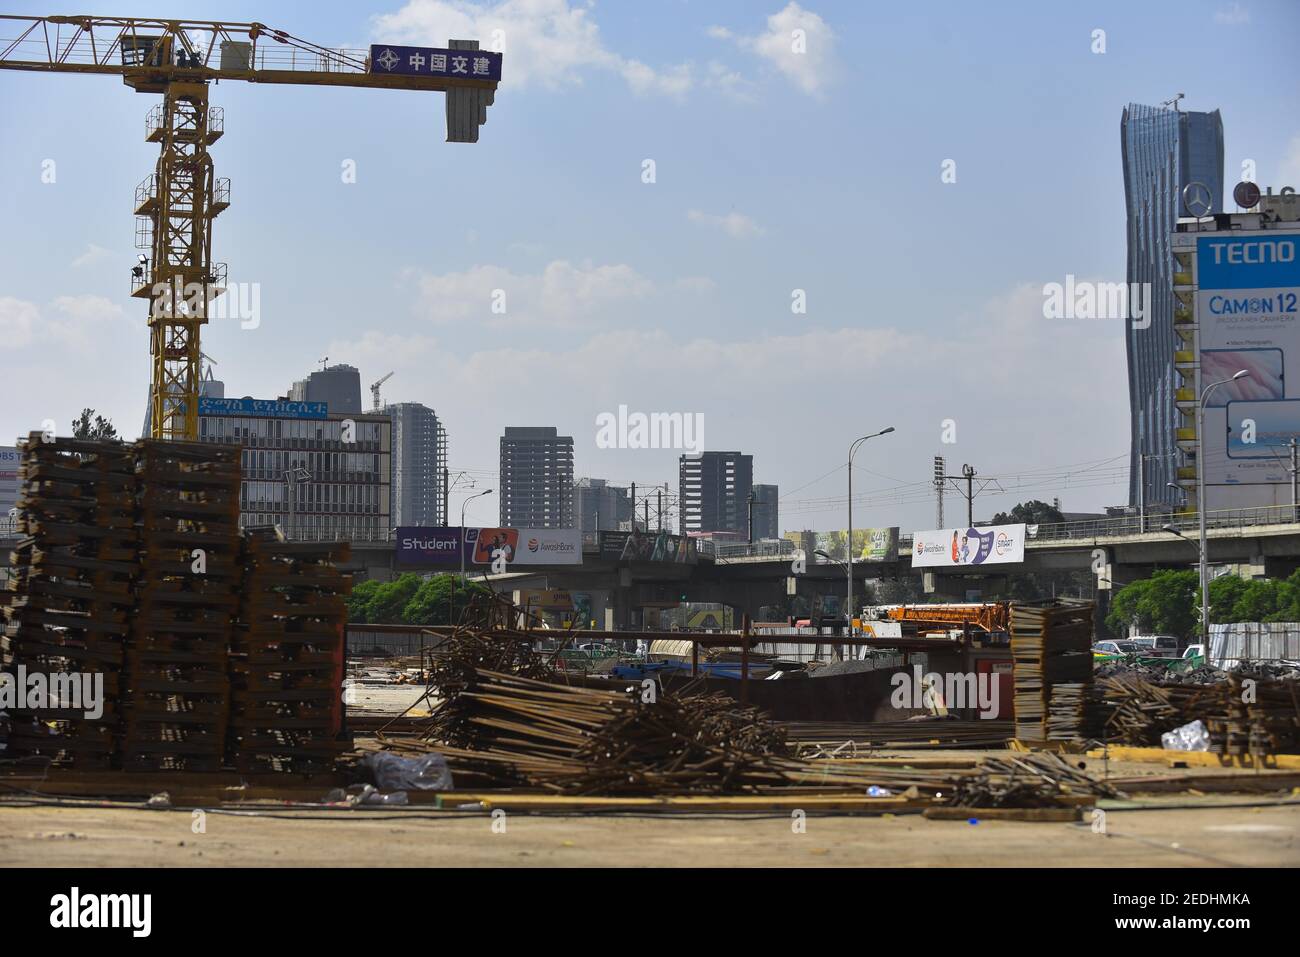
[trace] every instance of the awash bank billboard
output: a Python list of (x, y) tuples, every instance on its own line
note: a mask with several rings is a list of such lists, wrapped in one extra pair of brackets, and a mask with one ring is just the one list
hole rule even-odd
[(1007, 525), (921, 531), (913, 533), (912, 567), (962, 567), (1023, 562), (1026, 531), (1026, 524)]
[(395, 563), (405, 567), (460, 566), (463, 554), (466, 567), (489, 566), (498, 552), (503, 553), (508, 566), (582, 564), (581, 532), (576, 529), (441, 527), (398, 527), (396, 534)]

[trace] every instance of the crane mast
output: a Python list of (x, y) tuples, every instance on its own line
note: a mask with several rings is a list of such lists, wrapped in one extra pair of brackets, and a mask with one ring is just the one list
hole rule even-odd
[(149, 111), (146, 138), (161, 145), (155, 173), (138, 187), (136, 211), (142, 226), (137, 231), (137, 246), (145, 246), (152, 253), (134, 270), (132, 295), (149, 301), (151, 368), (150, 407), (152, 437), (165, 439), (194, 439), (198, 433), (198, 395), (201, 388), (200, 328), (208, 321), (208, 308), (213, 299), (224, 291), (225, 267), (212, 264), (212, 222), (229, 204), (229, 180), (217, 181), (208, 147), (225, 132), (222, 110), (208, 107), (208, 81), (175, 79), (164, 83), (163, 102)]

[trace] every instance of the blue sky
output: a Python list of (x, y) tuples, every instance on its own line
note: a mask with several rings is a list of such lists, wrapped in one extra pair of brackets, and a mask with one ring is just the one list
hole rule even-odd
[[(504, 81), (477, 145), (446, 144), (440, 94), (220, 83), (211, 98), (226, 111), (226, 136), (212, 148), (219, 175), (231, 177), (233, 204), (215, 223), (214, 257), (261, 290), (261, 325), (213, 322), (203, 340), (230, 395), (276, 396), (326, 357), (360, 366), (365, 384), (394, 369), (385, 398), (426, 402), (446, 418), (453, 468), (475, 470), (480, 488), (492, 487), (502, 426), (552, 424), (575, 437), (578, 474), (676, 486), (676, 452), (597, 449), (595, 416), (618, 409), (703, 413), (706, 446), (754, 453), (756, 480), (782, 486), (782, 528), (843, 527), (845, 447), (858, 435), (892, 424), (899, 431), (868, 446), (855, 467), (855, 523), (931, 527), (934, 507), (924, 489), (935, 453), (1002, 479), (1008, 493), (981, 500), (976, 518), (1027, 497), (1060, 497), (1069, 511), (1120, 503), (1126, 494), (1127, 397), (1121, 322), (1044, 319), (1041, 286), (1066, 277), (1123, 280), (1124, 216), (1118, 133), (1122, 107), (1185, 93), (1184, 108), (1223, 110), (1228, 187), (1251, 159), (1261, 184), (1300, 186), (1300, 70), (1292, 55), (1300, 8), (1289, 2), (907, 4), (728, 2), (399, 1), (384, 3), (219, 4), (223, 20), (256, 20), (330, 47), (505, 35)], [(133, 436), (141, 425), (149, 370), (144, 305), (126, 295), (133, 250), (132, 193), (157, 159), (142, 120), (155, 101), (109, 78), (0, 72), (0, 341), (5, 342), (0, 436), (12, 436), (92, 405)], [(120, 2), (104, 13), (211, 17), (217, 4)], [(494, 520), (495, 496), (471, 504), (472, 519)], [(790, 29), (805, 30), (807, 54), (789, 52)], [(506, 315), (490, 312), (492, 289), (506, 291)], [(794, 289), (806, 291), (807, 314), (791, 313)], [(12, 13), (45, 14), (45, 5), (9, 4)], [(957, 443), (940, 442), (944, 420), (955, 421)], [(56, 183), (40, 181), (46, 159), (57, 162)], [(955, 161), (956, 183), (941, 182), (943, 161)], [(656, 182), (641, 182), (644, 160), (655, 161)], [(1105, 30), (1105, 53), (1092, 53), (1095, 29)], [(342, 182), (345, 162), (355, 161), (356, 183)]]

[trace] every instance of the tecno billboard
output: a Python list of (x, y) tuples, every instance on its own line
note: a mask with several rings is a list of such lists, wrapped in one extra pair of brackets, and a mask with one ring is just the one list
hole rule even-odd
[(535, 565), (582, 564), (581, 532), (576, 529), (558, 529), (447, 527), (398, 527), (396, 535), (395, 561), (400, 566), (460, 565), (463, 555), (466, 566), (489, 566), (499, 552), (503, 555), (508, 565)]
[[(1196, 309), (1199, 335), (1200, 388), (1228, 379), (1243, 369), (1250, 375), (1218, 386), (1209, 395), (1205, 406), (1204, 462), (1207, 490), (1215, 486), (1284, 486), (1285, 502), (1290, 500), (1289, 441), (1300, 432), (1300, 231), (1265, 230), (1213, 234), (1197, 237)], [(1207, 508), (1228, 507), (1234, 504), (1271, 504), (1274, 490), (1263, 489), (1238, 497), (1222, 487), (1207, 502)]]
[(921, 531), (913, 533), (912, 567), (966, 567), (1023, 562), (1026, 531), (1026, 524), (1021, 524)]

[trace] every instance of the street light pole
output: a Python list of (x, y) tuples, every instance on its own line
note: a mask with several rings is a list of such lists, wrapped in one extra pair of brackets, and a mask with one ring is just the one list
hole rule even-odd
[(854, 637), (853, 624), (853, 557), (852, 534), (853, 530), (852, 509), (852, 466), (853, 458), (859, 446), (867, 440), (871, 438), (894, 432), (894, 427), (888, 427), (878, 432), (860, 437), (851, 444), (848, 455), (848, 527), (846, 543), (847, 561), (847, 586), (846, 633), (849, 638)]
[[(465, 510), (468, 502), (478, 497), (491, 494), (493, 490), (489, 489), (466, 498), (462, 503), (458, 535), (459, 539), (460, 567), (459, 586), (463, 587), (465, 576), (465, 562), (464, 547), (465, 543), (464, 530)], [(453, 585), (451, 606), (452, 614), (449, 626), (454, 626), (454, 610), (455, 606), (454, 599), (455, 586)]]
[(1229, 378), (1212, 383), (1202, 391), (1197, 404), (1197, 434), (1196, 439), (1199, 548), (1199, 576), (1201, 595), (1201, 615), (1202, 637), (1208, 651), (1210, 637), (1208, 585), (1208, 550), (1205, 505), (1204, 417), (1204, 409), (1206, 400), (1212, 391), (1223, 384), (1250, 376), (1249, 370), (1240, 370)]

